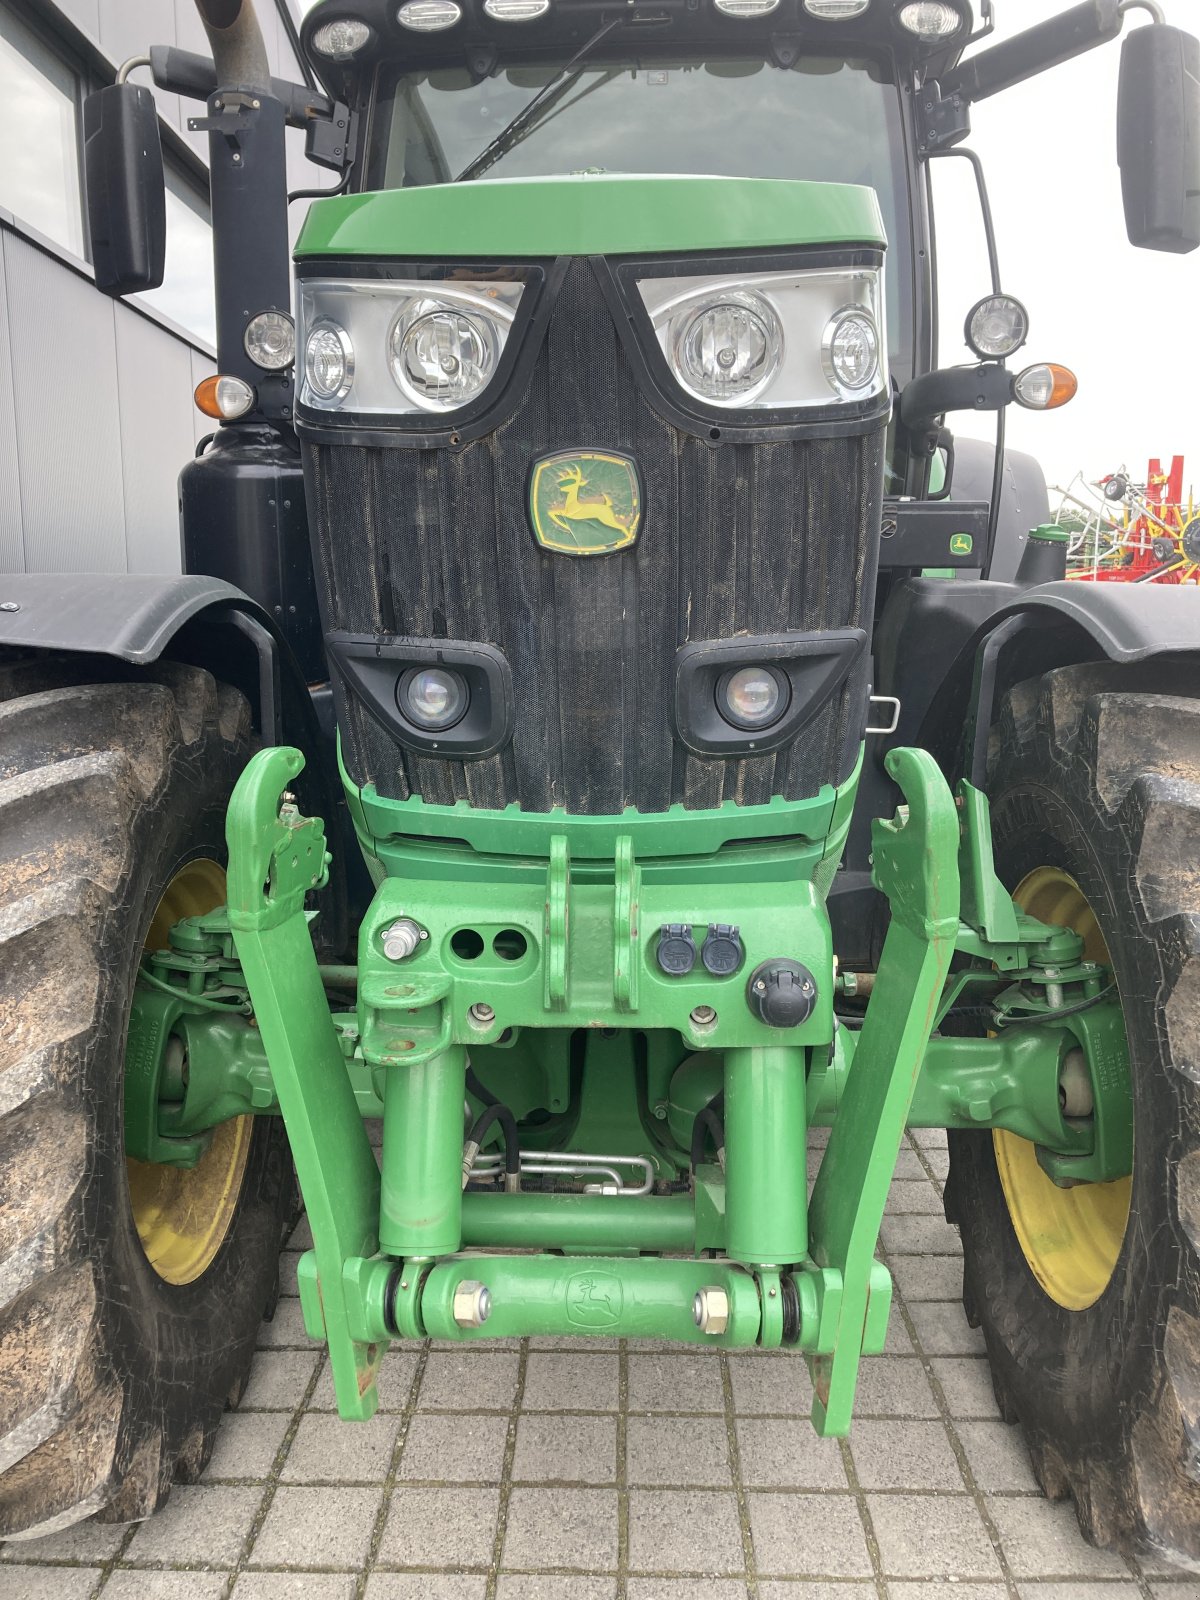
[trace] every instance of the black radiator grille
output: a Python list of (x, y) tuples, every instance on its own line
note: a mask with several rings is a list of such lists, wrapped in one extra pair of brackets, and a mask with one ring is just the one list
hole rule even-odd
[[(703, 759), (688, 755), (671, 731), (676, 651), (683, 642), (871, 624), (882, 485), (883, 430), (845, 439), (712, 446), (660, 419), (637, 387), (592, 268), (581, 258), (567, 271), (526, 396), (496, 431), (457, 450), (315, 444), (306, 449), (310, 506), (326, 630), (479, 641), (499, 646), (513, 666), (515, 737), (500, 755), (464, 764), (405, 752), (351, 695), (339, 695), (344, 755), (351, 777), (392, 798), (420, 794), (426, 801), (590, 814), (662, 810), (675, 801), (696, 808), (802, 798), (845, 776), (860, 708), (853, 683), (834, 696), (789, 749), (753, 759)], [(536, 546), (525, 519), (529, 463), (549, 451), (612, 448), (636, 457), (642, 476), (645, 514), (637, 547), (609, 557), (582, 559), (547, 553)]]

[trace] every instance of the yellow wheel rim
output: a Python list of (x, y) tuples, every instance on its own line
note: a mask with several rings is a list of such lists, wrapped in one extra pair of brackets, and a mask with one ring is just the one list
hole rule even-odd
[[(1030, 1268), (1043, 1290), (1059, 1305), (1071, 1311), (1083, 1311), (1096, 1302), (1110, 1282), (1126, 1232), (1131, 1201), (1131, 1177), (1062, 1190), (1049, 1179), (1038, 1164), (1034, 1144), (1006, 1131), (993, 1131), (997, 1167), (1014, 1231)], [(1013, 897), (1026, 913), (1044, 922), (1070, 928), (1084, 939), (1084, 958), (1111, 966), (1107, 947), (1092, 908), (1076, 882), (1059, 868), (1039, 868), (1024, 879)]]
[[(162, 1279), (177, 1286), (195, 1281), (208, 1269), (229, 1233), (236, 1210), (248, 1158), (254, 1119), (245, 1115), (218, 1126), (209, 1147), (193, 1169), (180, 1169), (127, 1157), (128, 1182), (135, 1225), (147, 1259)], [(185, 917), (201, 915), (226, 901), (225, 871), (212, 860), (200, 859), (185, 865), (171, 880), (156, 909), (145, 944), (147, 952), (166, 947), (170, 927)]]

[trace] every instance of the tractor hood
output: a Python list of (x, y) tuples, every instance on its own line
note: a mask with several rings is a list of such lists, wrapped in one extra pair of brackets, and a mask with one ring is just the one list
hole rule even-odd
[(581, 174), (562, 177), (480, 180), (337, 197), (314, 202), (298, 240), (296, 257), (405, 256), (445, 261), (482, 257), (530, 258), (694, 252), (825, 245), (884, 246), (887, 240), (875, 191), (861, 186), (815, 182), (694, 176), (636, 176)]

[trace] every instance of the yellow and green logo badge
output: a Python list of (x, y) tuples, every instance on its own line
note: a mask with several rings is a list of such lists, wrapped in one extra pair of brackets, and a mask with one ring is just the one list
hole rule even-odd
[(638, 537), (642, 515), (641, 489), (636, 462), (621, 453), (580, 451), (551, 453), (535, 462), (530, 475), (528, 508), (531, 528), (539, 544), (548, 550), (578, 556), (606, 555), (632, 546)]
[(960, 532), (951, 535), (950, 546), (951, 554), (957, 556), (968, 556), (972, 554), (974, 546), (973, 536), (967, 533)]

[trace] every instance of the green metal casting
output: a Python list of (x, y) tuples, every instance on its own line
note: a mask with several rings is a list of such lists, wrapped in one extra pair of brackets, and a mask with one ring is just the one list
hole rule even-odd
[(443, 262), (479, 257), (480, 239), (487, 239), (489, 260), (576, 255), (736, 250), (807, 244), (884, 245), (886, 238), (876, 193), (867, 187), (786, 180), (707, 177), (577, 174), (572, 176), (490, 180), (383, 191), (318, 200), (310, 209), (296, 248), (296, 257), (419, 256)]
[(807, 1191), (805, 1099), (805, 1052), (793, 1047), (771, 1047), (725, 1051), (724, 1060), (726, 1164), (726, 1250), (731, 1259), (754, 1265), (783, 1265), (803, 1260), (807, 1254)]
[(464, 1136), (465, 1050), (458, 1044), (425, 1059), (392, 1063), (385, 1072), (382, 1174), (379, 1229), (379, 1247), (386, 1255), (430, 1257), (455, 1253), (462, 1244), (462, 1169)]
[(487, 1193), (468, 1191), (462, 1196), (462, 1231), (464, 1248), (541, 1249), (552, 1241), (571, 1253), (619, 1254), (634, 1251), (692, 1254), (696, 1247), (696, 1208), (691, 1195), (679, 1194), (628, 1197), (581, 1194)]

